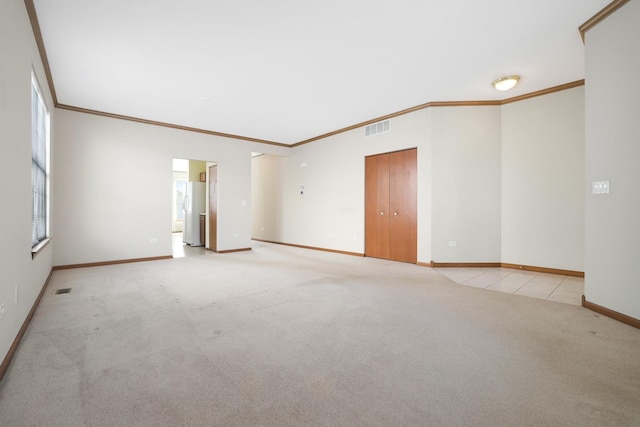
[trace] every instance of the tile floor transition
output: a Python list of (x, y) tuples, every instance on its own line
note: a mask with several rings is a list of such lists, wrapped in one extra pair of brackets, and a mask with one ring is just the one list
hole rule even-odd
[[(438, 268), (435, 269), (451, 280), (461, 285), (470, 286), (496, 291), (576, 305), (581, 305), (581, 300), (584, 293), (584, 278), (504, 268), (468, 268)], [(204, 247), (192, 247), (183, 243), (182, 238), (182, 233), (173, 233), (172, 237), (173, 243), (173, 258), (204, 255), (208, 252)]]
[(530, 297), (576, 305), (581, 305), (581, 300), (584, 293), (584, 278), (504, 268), (437, 268), (437, 270), (451, 280), (459, 284)]

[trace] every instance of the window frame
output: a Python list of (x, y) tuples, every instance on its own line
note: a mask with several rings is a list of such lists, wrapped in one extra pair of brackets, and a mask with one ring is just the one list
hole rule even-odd
[[(31, 236), (32, 250), (31, 248), (32, 259), (48, 245), (51, 239), (50, 236), (50, 111), (35, 72), (32, 69), (31, 78), (31, 153), (32, 161), (31, 200)], [(38, 187), (43, 194), (44, 211), (40, 213), (44, 214), (44, 222), (40, 228), (44, 227), (44, 235), (34, 230), (36, 223), (35, 219), (36, 215), (35, 206), (36, 193), (35, 174), (39, 172), (44, 172), (44, 182)], [(34, 235), (36, 235), (36, 239), (34, 242)], [(34, 149), (39, 152), (34, 153)], [(38, 123), (34, 122), (38, 119)]]

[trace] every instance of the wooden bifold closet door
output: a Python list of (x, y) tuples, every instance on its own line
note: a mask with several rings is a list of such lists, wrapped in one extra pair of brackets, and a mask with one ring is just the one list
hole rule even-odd
[(365, 157), (365, 256), (417, 263), (417, 149), (400, 151)]

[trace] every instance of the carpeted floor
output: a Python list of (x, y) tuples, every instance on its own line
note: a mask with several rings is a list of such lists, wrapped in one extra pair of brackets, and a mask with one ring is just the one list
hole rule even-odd
[[(457, 285), (433, 269), (369, 258), (361, 258), (254, 242), (254, 251), (72, 270), (56, 271), (5, 378), (0, 383), (0, 426), (590, 426), (640, 425), (640, 331), (576, 306)], [(54, 294), (60, 288), (72, 288), (69, 294)]]

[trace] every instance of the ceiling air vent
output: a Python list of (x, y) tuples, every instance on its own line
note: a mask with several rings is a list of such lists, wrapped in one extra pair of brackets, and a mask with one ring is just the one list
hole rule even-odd
[(365, 137), (372, 136), (379, 134), (390, 132), (390, 123), (388, 119), (383, 121), (379, 122), (369, 125), (365, 127)]

